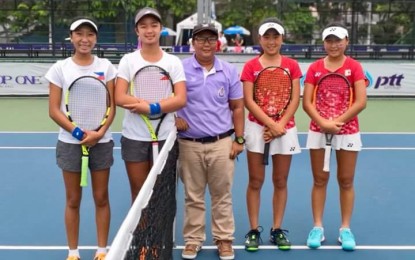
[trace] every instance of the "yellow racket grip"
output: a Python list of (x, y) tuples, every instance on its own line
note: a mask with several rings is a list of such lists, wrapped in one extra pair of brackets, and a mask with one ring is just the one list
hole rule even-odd
[(88, 184), (88, 173), (89, 157), (87, 156), (82, 156), (81, 173), (81, 177), (80, 186), (82, 187), (86, 187)]

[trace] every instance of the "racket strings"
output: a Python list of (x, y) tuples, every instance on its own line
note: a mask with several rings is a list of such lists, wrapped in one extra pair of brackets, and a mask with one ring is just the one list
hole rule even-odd
[(284, 110), (290, 101), (291, 97), (291, 79), (287, 72), (281, 69), (275, 69), (271, 70), (265, 70), (260, 73), (257, 78), (255, 85), (254, 98), (259, 107), (269, 116), (273, 116), (280, 115)]
[(171, 96), (172, 94), (172, 86), (169, 75), (165, 72), (155, 68), (148, 68), (140, 71), (135, 77), (133, 81), (133, 93), (130, 93), (137, 97), (143, 99), (151, 103), (158, 102)]
[(93, 130), (98, 129), (106, 115), (109, 104), (109, 97), (108, 92), (104, 84), (99, 80), (92, 78), (83, 78), (76, 81), (71, 87), (69, 91), (68, 102), (68, 109), (73, 122), (75, 122), (81, 129)]
[[(149, 66), (141, 69), (135, 76), (132, 82), (131, 95), (141, 99), (145, 100), (149, 103), (159, 102), (172, 96), (173, 92), (173, 87), (171, 79), (168, 73), (161, 68), (156, 66)], [(148, 115), (148, 118), (152, 120), (158, 119), (162, 117), (163, 113), (152, 115)]]
[(315, 97), (314, 97), (317, 110), (319, 111), (321, 116), (328, 119), (337, 117), (344, 113), (351, 105), (352, 99), (352, 92), (349, 85), (348, 80), (338, 75), (332, 75), (326, 77), (320, 81), (316, 90)]

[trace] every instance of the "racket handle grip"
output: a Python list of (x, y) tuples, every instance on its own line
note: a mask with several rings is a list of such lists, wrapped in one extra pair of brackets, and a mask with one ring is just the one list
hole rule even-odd
[(88, 156), (82, 156), (81, 173), (81, 177), (80, 186), (82, 187), (86, 187), (88, 184), (88, 174), (89, 158)]
[(153, 142), (152, 146), (153, 158), (153, 166), (156, 161), (159, 154), (159, 149), (158, 142)]
[(264, 148), (263, 161), (263, 165), (268, 165), (269, 154), (270, 144), (271, 143), (265, 143)]
[(331, 150), (331, 146), (326, 145), (325, 147), (324, 158), (324, 162), (323, 171), (325, 172), (329, 172), (330, 170), (330, 162)]

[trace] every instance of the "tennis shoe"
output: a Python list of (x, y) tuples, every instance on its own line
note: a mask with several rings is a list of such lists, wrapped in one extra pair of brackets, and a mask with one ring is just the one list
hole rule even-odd
[(222, 260), (233, 260), (234, 258), (234, 251), (232, 245), (232, 241), (228, 240), (217, 240), (216, 243), (218, 250), (219, 258)]
[(67, 256), (69, 257), (65, 260), (80, 260), (81, 258), (77, 256)]
[(184, 250), (182, 252), (182, 258), (185, 259), (194, 259), (196, 258), (198, 253), (201, 249), (201, 246), (197, 244), (192, 244), (188, 243), (190, 244), (186, 244)]
[(342, 245), (342, 249), (346, 251), (352, 251), (355, 249), (356, 245), (355, 239), (353, 234), (349, 228), (341, 228), (340, 231), (338, 240), (341, 244)]
[(276, 245), (277, 245), (280, 250), (290, 250), (291, 246), (291, 243), (287, 237), (288, 230), (280, 229), (281, 228), (273, 229), (271, 227), (270, 234), (270, 242)]
[(100, 254), (96, 254), (94, 258), (94, 260), (105, 260), (106, 256), (106, 254), (104, 253), (98, 253)]
[(324, 229), (321, 227), (313, 227), (313, 228), (310, 232), (307, 239), (307, 246), (314, 249), (320, 247), (322, 242), (325, 240), (324, 233)]
[(260, 234), (263, 230), (264, 229), (260, 226), (259, 226), (255, 229), (253, 229), (248, 232), (245, 236), (246, 239), (245, 244), (245, 250), (247, 251), (254, 252), (258, 250), (259, 248), (259, 244), (262, 243), (262, 238), (261, 240)]

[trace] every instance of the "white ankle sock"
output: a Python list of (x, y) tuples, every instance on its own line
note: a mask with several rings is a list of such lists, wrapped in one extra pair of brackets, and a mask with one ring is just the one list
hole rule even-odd
[(68, 256), (75, 256), (80, 257), (79, 250), (77, 249), (69, 249), (68, 254)]

